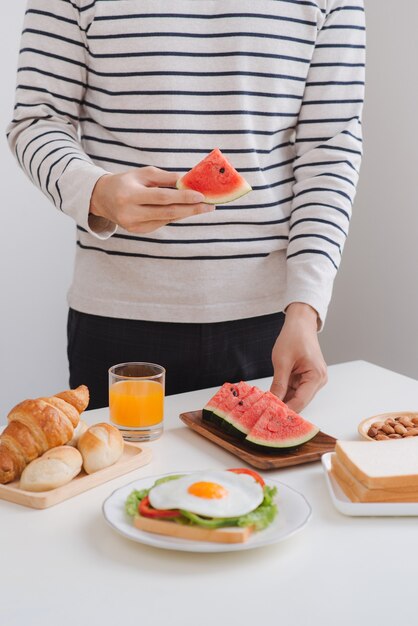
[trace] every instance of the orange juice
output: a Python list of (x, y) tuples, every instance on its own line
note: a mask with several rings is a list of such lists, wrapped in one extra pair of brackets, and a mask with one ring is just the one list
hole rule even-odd
[(115, 424), (123, 427), (134, 428), (153, 426), (162, 422), (163, 418), (164, 391), (163, 385), (158, 382), (151, 380), (124, 380), (112, 384), (109, 389), (109, 403), (111, 420)]

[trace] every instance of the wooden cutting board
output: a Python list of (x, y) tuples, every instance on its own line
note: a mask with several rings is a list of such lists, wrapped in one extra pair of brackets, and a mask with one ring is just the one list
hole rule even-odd
[(14, 503), (37, 509), (44, 509), (54, 505), (97, 486), (104, 484), (108, 481), (125, 474), (149, 463), (152, 457), (152, 451), (148, 448), (142, 448), (137, 445), (125, 442), (124, 447), (124, 451), (121, 457), (115, 464), (89, 475), (83, 471), (69, 483), (63, 486), (49, 491), (39, 492), (32, 492), (21, 490), (17, 481), (4, 485), (0, 485), (0, 499), (6, 500)]
[(238, 457), (250, 465), (263, 470), (283, 468), (320, 460), (322, 455), (333, 450), (337, 439), (320, 431), (313, 439), (296, 449), (280, 452), (259, 451), (251, 448), (245, 440), (240, 440), (210, 424), (202, 420), (202, 410), (181, 413), (180, 418), (189, 428)]

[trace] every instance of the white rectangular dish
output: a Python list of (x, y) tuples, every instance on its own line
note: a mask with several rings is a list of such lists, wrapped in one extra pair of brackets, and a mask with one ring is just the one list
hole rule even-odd
[(321, 459), (324, 471), (326, 483), (333, 503), (336, 509), (343, 514), (349, 516), (418, 516), (418, 502), (410, 503), (365, 503), (351, 502), (341, 489), (330, 473), (331, 467), (331, 458), (333, 453), (328, 453), (323, 455)]

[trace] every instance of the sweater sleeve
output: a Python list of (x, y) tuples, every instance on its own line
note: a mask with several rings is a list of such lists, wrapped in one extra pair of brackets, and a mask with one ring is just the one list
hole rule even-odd
[(54, 203), (57, 208), (74, 219), (76, 223), (100, 239), (106, 239), (115, 232), (116, 226), (107, 220), (89, 215), (90, 198), (96, 183), (107, 171), (95, 165), (83, 150), (79, 140), (78, 127), (87, 80), (86, 48), (85, 31), (80, 23), (83, 12), (78, 0), (28, 0), (25, 16), (20, 51), (14, 116), (7, 130), (9, 144), (22, 169), (39, 189)]
[(362, 152), (361, 118), (364, 95), (365, 67), (365, 21), (363, 0), (327, 0), (325, 13), (311, 63), (296, 132), (296, 159), (294, 163), (295, 180), (287, 258), (287, 287), (285, 297), (285, 307), (294, 302), (303, 302), (312, 306), (318, 313), (320, 330), (325, 320), (335, 278), (348, 230), (360, 167)]

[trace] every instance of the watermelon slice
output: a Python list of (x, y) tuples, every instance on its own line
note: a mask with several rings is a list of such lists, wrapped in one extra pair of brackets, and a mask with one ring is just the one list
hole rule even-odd
[(213, 151), (176, 182), (177, 189), (189, 189), (201, 192), (205, 197), (205, 202), (209, 204), (224, 204), (233, 201), (251, 191), (252, 189), (248, 183), (234, 168), (217, 147)]
[(256, 387), (241, 381), (237, 384), (225, 383), (206, 405), (203, 410), (203, 420), (213, 423), (225, 432), (241, 439), (245, 439), (250, 445), (265, 449), (281, 451), (299, 446), (310, 440), (319, 432), (319, 428), (309, 422), (293, 411), (283, 402), (270, 392), (263, 392)]
[(242, 381), (236, 384), (224, 383), (220, 389), (203, 408), (203, 419), (206, 421), (214, 422), (221, 426), (227, 414), (247, 395), (251, 392), (251, 386)]
[[(223, 409), (219, 415), (223, 420), (221, 426), (229, 432), (239, 437), (245, 436), (250, 430), (247, 426), (248, 417), (245, 419), (246, 414), (251, 418), (254, 412), (252, 408), (260, 399), (264, 395), (262, 391), (256, 387), (251, 387), (249, 392), (236, 403), (232, 409), (228, 410)], [(255, 418), (253, 424), (256, 420)]]
[(287, 407), (287, 414), (279, 413), (274, 405), (269, 405), (255, 424), (245, 439), (249, 442), (265, 448), (274, 448), (279, 450), (297, 447), (305, 443), (310, 440), (319, 432), (319, 428), (306, 420), (296, 413), (292, 411)]
[(270, 406), (275, 408), (278, 414), (287, 415), (287, 408), (285, 404), (279, 400), (276, 396), (269, 392), (264, 393), (256, 387), (252, 387), (252, 391), (231, 410), (224, 415), (224, 418), (230, 425), (236, 429), (236, 434), (240, 436), (249, 434), (250, 431), (266, 409)]

